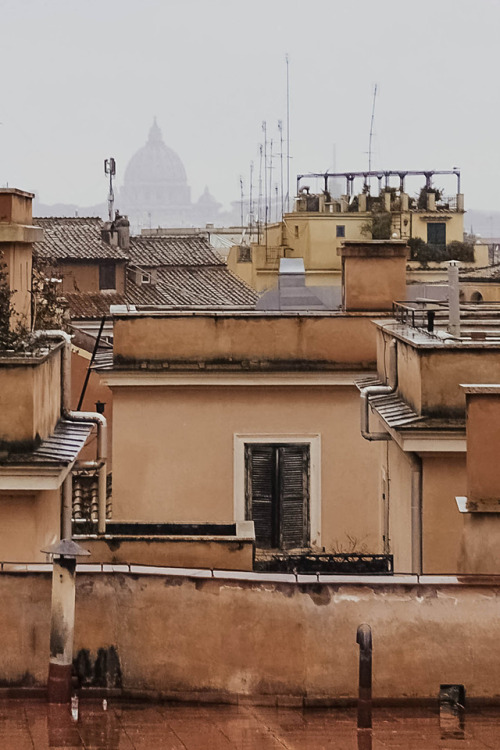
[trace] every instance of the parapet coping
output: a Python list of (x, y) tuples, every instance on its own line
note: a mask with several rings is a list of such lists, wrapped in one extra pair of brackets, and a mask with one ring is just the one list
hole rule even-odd
[[(128, 564), (87, 564), (83, 563), (76, 566), (76, 572), (83, 574), (126, 574), (137, 575), (244, 581), (256, 583), (331, 584), (342, 584), (380, 586), (409, 585), (500, 585), (500, 575), (485, 575), (467, 574), (458, 576), (446, 575), (368, 575), (362, 576), (313, 573), (308, 574), (294, 573), (278, 573), (202, 568), (162, 567)], [(0, 573), (11, 574), (52, 573), (52, 563), (15, 563), (7, 562), (0, 562)]]

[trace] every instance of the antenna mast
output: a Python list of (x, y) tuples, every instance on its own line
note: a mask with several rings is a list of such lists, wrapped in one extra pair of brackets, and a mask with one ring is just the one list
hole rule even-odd
[(104, 164), (104, 170), (105, 174), (109, 174), (109, 183), (108, 206), (108, 211), (109, 219), (112, 223), (113, 219), (114, 196), (113, 185), (113, 179), (116, 174), (116, 163), (114, 158), (110, 157), (109, 159), (105, 159)]
[(252, 160), (250, 163), (250, 174), (249, 197), (249, 229), (250, 243), (252, 239), (253, 219), (253, 212), (254, 214), (253, 205), (253, 173), (254, 163)]
[(241, 175), (240, 176), (240, 226), (243, 227), (244, 209), (243, 205), (244, 197), (243, 179)]
[[(369, 139), (368, 162), (368, 172), (371, 172), (372, 164), (372, 147), (373, 129), (375, 112), (375, 108), (377, 92), (377, 84), (375, 84), (374, 88), (372, 109), (370, 129)], [(371, 177), (368, 177), (369, 182)]]
[(286, 134), (287, 148), (286, 171), (287, 188), (286, 199), (287, 212), (290, 212), (290, 97), (289, 74), (289, 57), (287, 52), (285, 57), (286, 63), (286, 85), (287, 91), (286, 100), (287, 104), (286, 106), (287, 110), (286, 117)]
[(283, 133), (282, 122), (280, 119), (278, 122), (278, 128), (280, 136), (280, 189), (281, 211), (281, 215), (278, 219), (281, 220), (284, 212), (284, 189), (283, 158)]

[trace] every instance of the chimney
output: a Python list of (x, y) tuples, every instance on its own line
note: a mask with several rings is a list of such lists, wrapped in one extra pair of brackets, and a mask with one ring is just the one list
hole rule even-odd
[(459, 293), (459, 261), (454, 260), (449, 261), (448, 274), (448, 295), (449, 315), (448, 332), (453, 336), (460, 337), (460, 316)]
[(32, 244), (43, 239), (43, 230), (32, 225), (32, 202), (34, 194), (13, 188), (0, 188), (0, 255), (7, 271), (9, 287), (12, 293), (11, 301), (13, 308), (21, 317), (22, 322), (29, 328), (31, 324), (31, 288), (32, 266)]
[(354, 240), (344, 242), (338, 253), (342, 259), (342, 294), (343, 306), (346, 311), (384, 311), (391, 310), (393, 301), (406, 299), (406, 262), (409, 251), (405, 240)]
[(126, 250), (129, 248), (130, 232), (130, 225), (129, 221), (127, 217), (119, 215), (118, 210), (115, 215), (114, 228), (116, 230), (118, 238), (118, 246), (122, 249)]

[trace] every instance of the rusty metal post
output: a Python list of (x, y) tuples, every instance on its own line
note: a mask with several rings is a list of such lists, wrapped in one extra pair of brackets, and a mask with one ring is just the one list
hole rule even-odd
[(53, 555), (52, 599), (51, 608), (50, 649), (49, 671), (47, 689), (47, 696), (49, 703), (69, 703), (71, 696), (71, 685), (73, 654), (74, 622), (75, 604), (75, 583), (76, 557), (91, 554), (72, 541), (65, 539), (60, 542), (42, 551)]
[(360, 624), (357, 629), (356, 643), (360, 646), (359, 661), (359, 686), (357, 714), (358, 750), (371, 750), (372, 746), (372, 632), (370, 626), (366, 624)]

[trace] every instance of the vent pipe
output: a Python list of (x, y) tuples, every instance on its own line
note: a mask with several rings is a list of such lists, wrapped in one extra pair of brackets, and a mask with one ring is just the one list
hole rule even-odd
[(455, 260), (451, 260), (449, 263), (448, 274), (448, 291), (449, 313), (449, 317), (448, 332), (453, 336), (460, 338), (460, 316), (459, 293), (459, 261)]

